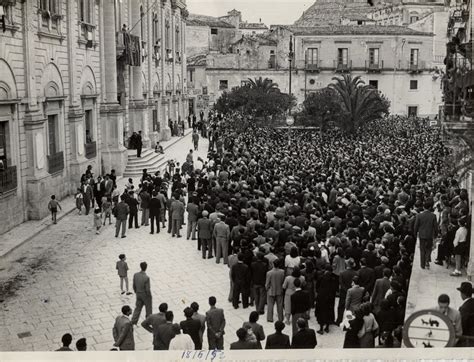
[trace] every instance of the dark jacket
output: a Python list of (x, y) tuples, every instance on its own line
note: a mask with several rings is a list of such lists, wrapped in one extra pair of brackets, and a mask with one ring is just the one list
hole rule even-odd
[(315, 332), (313, 329), (305, 328), (306, 329), (301, 329), (294, 335), (292, 340), (291, 347), (293, 349), (314, 349), (317, 345), (317, 341)]
[(231, 278), (234, 284), (234, 285), (245, 286), (250, 284), (250, 272), (249, 268), (245, 263), (239, 262), (231, 268)]
[(269, 335), (266, 340), (265, 350), (266, 349), (289, 349), (290, 347), (290, 340), (288, 335), (281, 333), (276, 333)]
[(161, 203), (159, 199), (154, 197), (149, 201), (149, 208), (150, 216), (158, 216), (160, 215)]
[(310, 308), (310, 298), (309, 293), (305, 290), (298, 290), (292, 295), (291, 296), (291, 314), (293, 315), (299, 313), (306, 313)]
[(180, 322), (181, 329), (184, 334), (188, 334), (190, 336), (194, 343), (195, 347), (196, 350), (200, 350), (202, 347), (202, 343), (200, 338), (201, 322), (198, 320), (190, 318), (191, 319), (187, 319), (184, 321)]
[(265, 286), (266, 278), (266, 274), (268, 270), (268, 268), (267, 264), (263, 261), (256, 261), (251, 264), (251, 270), (252, 280), (254, 285), (263, 286)]
[(255, 342), (243, 341), (238, 341), (230, 344), (230, 349), (233, 350), (237, 350), (254, 349), (258, 349), (258, 347), (256, 343)]
[(361, 267), (358, 272), (359, 278), (359, 285), (364, 288), (370, 293), (372, 293), (374, 287), (375, 281), (375, 273), (373, 269), (369, 267)]
[(433, 240), (437, 234), (438, 230), (438, 225), (437, 220), (435, 214), (430, 211), (426, 210), (421, 213), (416, 215), (414, 230), (415, 238), (417, 235), (421, 239)]
[(173, 323), (171, 323), (167, 322), (158, 326), (157, 330), (157, 334), (156, 343), (154, 346), (157, 350), (168, 350), (171, 341), (175, 336), (176, 335), (173, 329)]
[[(470, 298), (463, 303), (459, 308), (459, 311), (461, 315), (461, 319), (463, 335), (468, 336), (474, 336), (474, 299)], [(474, 347), (474, 340), (463, 340), (461, 339), (459, 343), (465, 347)]]

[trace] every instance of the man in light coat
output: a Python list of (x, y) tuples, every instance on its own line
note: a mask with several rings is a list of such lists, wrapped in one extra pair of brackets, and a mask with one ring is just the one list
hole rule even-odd
[(223, 255), (224, 264), (228, 264), (228, 250), (230, 234), (230, 229), (228, 225), (224, 221), (225, 215), (220, 215), (218, 224), (217, 222), (214, 227), (213, 233), (213, 237), (216, 241), (216, 263), (218, 264), (220, 263), (220, 259)]
[(199, 209), (199, 208), (195, 201), (193, 197), (191, 197), (190, 200), (187, 205), (186, 210), (188, 213), (187, 237), (187, 241), (192, 236), (192, 240), (196, 240), (196, 228), (198, 219)]
[(146, 273), (147, 265), (145, 261), (140, 264), (141, 271), (134, 274), (133, 281), (133, 289), (136, 295), (136, 307), (134, 313), (132, 317), (132, 324), (137, 324), (143, 306), (145, 306), (146, 314), (146, 318), (152, 314), (152, 297), (150, 287), (150, 279)]
[(181, 237), (180, 232), (181, 224), (183, 220), (182, 221), (182, 216), (184, 213), (185, 207), (184, 209), (184, 204), (179, 200), (179, 196), (175, 195), (170, 207), (172, 226), (172, 237), (176, 237), (179, 238)]
[(273, 262), (273, 269), (267, 272), (266, 277), (266, 281), (265, 285), (267, 292), (267, 303), (268, 307), (267, 312), (267, 322), (273, 322), (273, 315), (274, 305), (276, 301), (277, 307), (278, 320), (282, 322), (284, 318), (283, 311), (283, 284), (285, 277), (284, 270), (280, 269), (280, 262), (278, 259)]

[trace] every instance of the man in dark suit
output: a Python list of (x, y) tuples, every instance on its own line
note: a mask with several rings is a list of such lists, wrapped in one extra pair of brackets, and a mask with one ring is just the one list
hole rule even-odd
[(199, 320), (193, 319), (194, 310), (188, 306), (184, 311), (184, 313), (186, 320), (180, 322), (180, 326), (184, 334), (188, 334), (194, 342), (195, 350), (202, 350), (202, 342), (200, 337), (201, 323)]
[(223, 350), (223, 336), (225, 333), (224, 329), (226, 324), (226, 322), (223, 309), (219, 308), (216, 308), (216, 298), (212, 295), (209, 300), (210, 309), (206, 313), (206, 317), (208, 340), (208, 349), (211, 350), (216, 349)]
[(350, 310), (352, 313), (362, 304), (366, 291), (364, 288), (359, 285), (359, 277), (354, 275), (352, 283), (352, 287), (348, 290), (346, 297), (345, 308), (346, 310)]
[(158, 331), (158, 327), (162, 324), (166, 323), (166, 313), (168, 310), (168, 305), (165, 303), (161, 303), (159, 307), (159, 313), (152, 314), (145, 319), (141, 324), (144, 329), (153, 334), (153, 346), (157, 346)]
[[(462, 282), (460, 287), (456, 290), (460, 291), (461, 297), (463, 301), (462, 305), (458, 308), (461, 315), (461, 320), (462, 326), (463, 336), (467, 336), (474, 337), (474, 299), (472, 298), (473, 290), (471, 282)], [(456, 346), (461, 347), (474, 347), (474, 339), (463, 339), (461, 338)]]
[(205, 209), (202, 213), (202, 217), (198, 219), (197, 225), (198, 237), (198, 251), (201, 245), (202, 251), (202, 258), (205, 259), (206, 257), (206, 250), (208, 254), (207, 258), (209, 259), (213, 257), (212, 240), (212, 223), (210, 219), (209, 221), (208, 215), (210, 214)]
[(168, 350), (171, 341), (176, 335), (175, 329), (173, 327), (173, 320), (174, 316), (172, 311), (168, 311), (165, 313), (166, 323), (161, 324), (157, 328), (157, 332), (156, 345), (154, 345), (154, 350)]
[(275, 327), (275, 333), (268, 336), (266, 340), (265, 350), (266, 349), (289, 349), (290, 347), (290, 340), (288, 335), (282, 333), (283, 329), (285, 328), (285, 324), (284, 323), (280, 321), (276, 321), (274, 325)]
[(280, 262), (277, 258), (273, 263), (273, 269), (267, 272), (266, 278), (266, 282), (265, 286), (267, 291), (267, 321), (273, 322), (273, 316), (274, 304), (276, 301), (277, 307), (278, 321), (282, 322), (284, 318), (283, 311), (283, 283), (285, 278), (284, 271), (279, 268)]
[(390, 277), (392, 273), (391, 269), (386, 268), (383, 272), (383, 277), (376, 280), (374, 288), (371, 296), (371, 300), (370, 300), (374, 307), (375, 314), (377, 314), (380, 309), (381, 302), (385, 299), (385, 295), (390, 288)]
[(238, 255), (238, 263), (232, 267), (231, 272), (231, 277), (233, 284), (233, 294), (232, 303), (235, 309), (239, 309), (238, 303), (240, 294), (242, 294), (242, 300), (243, 308), (247, 308), (249, 304), (250, 280), (251, 279), (249, 266), (244, 263), (244, 256), (241, 252)]
[(293, 335), (291, 346), (292, 349), (314, 349), (317, 345), (316, 334), (314, 330), (307, 327), (307, 321), (301, 317), (297, 322), (297, 325), (299, 329), (297, 333)]
[(353, 258), (349, 258), (346, 263), (346, 270), (342, 271), (339, 276), (339, 280), (340, 290), (338, 308), (338, 314), (336, 322), (338, 326), (342, 321), (345, 307), (345, 303), (347, 294), (347, 291), (351, 288), (352, 284), (353, 277), (357, 275), (357, 272), (353, 269), (355, 269), (356, 264)]
[(372, 293), (374, 287), (375, 279), (375, 273), (373, 269), (367, 266), (367, 262), (365, 258), (361, 258), (360, 263), (361, 267), (358, 272), (360, 286), (364, 288), (369, 294)]
[(251, 267), (251, 274), (252, 284), (254, 289), (255, 303), (256, 311), (263, 316), (264, 312), (264, 308), (266, 300), (266, 291), (265, 287), (266, 281), (266, 276), (268, 269), (267, 263), (264, 260), (264, 254), (258, 251), (257, 256), (257, 261), (252, 262)]
[(142, 149), (143, 145), (142, 136), (142, 131), (139, 131), (137, 135), (136, 136), (135, 143), (137, 150), (137, 158), (140, 158), (141, 156)]
[(301, 279), (294, 279), (294, 285), (296, 289), (294, 293), (291, 297), (291, 310), (292, 320), (293, 334), (294, 336), (298, 329), (296, 321), (300, 318), (308, 319), (309, 315), (309, 311), (311, 307), (310, 302), (310, 297), (308, 291), (301, 289)]
[(152, 194), (152, 198), (149, 202), (149, 209), (151, 225), (151, 229), (150, 234), (154, 234), (154, 225), (156, 221), (157, 234), (158, 233), (160, 232), (160, 221), (161, 203), (159, 199), (157, 198), (158, 194), (156, 190), (154, 190)]
[(232, 350), (242, 350), (253, 349), (257, 349), (257, 343), (248, 341), (246, 340), (247, 336), (247, 330), (244, 328), (239, 328), (236, 333), (238, 338), (238, 342), (231, 343), (230, 348)]
[(432, 208), (432, 202), (428, 200), (424, 202), (424, 211), (416, 216), (414, 227), (414, 231), (415, 237), (418, 237), (420, 241), (420, 265), (422, 269), (429, 268), (430, 257), (432, 251), (433, 241), (436, 236), (438, 232), (438, 223), (435, 214), (429, 210)]

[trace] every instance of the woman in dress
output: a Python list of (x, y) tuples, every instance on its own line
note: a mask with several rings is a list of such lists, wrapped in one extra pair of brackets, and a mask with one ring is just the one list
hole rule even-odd
[(379, 327), (374, 315), (372, 313), (372, 305), (369, 301), (369, 303), (364, 303), (360, 306), (363, 313), (363, 324), (361, 329), (359, 330), (358, 335), (360, 343), (360, 348), (375, 348), (375, 337), (378, 335)]
[(329, 333), (329, 325), (335, 321), (334, 309), (336, 293), (338, 285), (336, 278), (332, 272), (332, 267), (328, 263), (324, 272), (320, 272), (316, 282), (316, 290), (317, 294), (316, 299), (316, 304), (315, 315), (321, 330), (316, 331), (320, 334)]
[(346, 332), (344, 340), (343, 348), (360, 348), (360, 343), (358, 333), (361, 329), (364, 323), (362, 310), (360, 308), (356, 308), (353, 314), (350, 314), (351, 319), (349, 319), (348, 324), (345, 328)]
[(299, 255), (298, 256), (298, 251), (297, 247), (292, 247), (288, 256), (287, 254), (285, 258), (285, 263), (286, 275), (291, 275), (295, 267), (299, 267), (301, 262), (301, 259)]
[(283, 289), (285, 290), (284, 302), (284, 306), (286, 321), (287, 326), (290, 324), (291, 310), (291, 296), (295, 293), (296, 289), (294, 282), (296, 279), (300, 279), (302, 283), (302, 287), (306, 286), (305, 285), (305, 278), (301, 274), (299, 267), (295, 267), (291, 275), (287, 276), (284, 281), (283, 285)]

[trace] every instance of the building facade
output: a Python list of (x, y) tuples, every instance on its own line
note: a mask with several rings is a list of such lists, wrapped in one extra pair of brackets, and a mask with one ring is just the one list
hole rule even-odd
[[(294, 44), (294, 58), (292, 64), (292, 86), (291, 93), (296, 96), (298, 103), (302, 103), (308, 94), (326, 86), (332, 82), (332, 78), (342, 73), (350, 73), (354, 76), (360, 76), (367, 83), (381, 91), (391, 101), (391, 113), (406, 115), (436, 116), (442, 101), (441, 80), (432, 73), (432, 34), (415, 31), (405, 27), (393, 26), (341, 26), (323, 27), (273, 27), (271, 33), (242, 39), (232, 45), (232, 53), (224, 54), (209, 54), (205, 61), (206, 72), (199, 72), (205, 75), (206, 79), (198, 82), (207, 84), (206, 89), (210, 99), (218, 99), (222, 93), (242, 84), (249, 78), (266, 77), (277, 83), (283, 92), (289, 93), (289, 64), (288, 59), (290, 36)], [(195, 67), (188, 66), (188, 74)]]
[(59, 200), (75, 191), (88, 164), (96, 175), (115, 169), (120, 175), (127, 163), (127, 140), (133, 130), (143, 130), (145, 145), (169, 137), (168, 120), (186, 116), (187, 106), (185, 83), (185, 29), (186, 5), (183, 0), (141, 1), (97, 0), (0, 0), (3, 30), (0, 34), (0, 206), (3, 218), (0, 228), (0, 234), (25, 220), (42, 218), (48, 213), (47, 203), (53, 193)]

